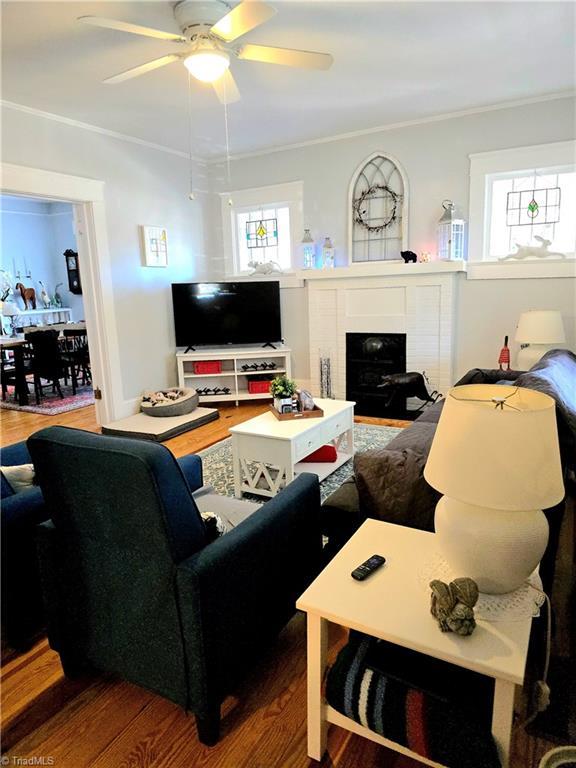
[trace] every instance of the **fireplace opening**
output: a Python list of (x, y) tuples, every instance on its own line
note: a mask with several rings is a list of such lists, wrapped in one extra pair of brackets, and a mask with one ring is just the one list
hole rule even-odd
[(395, 392), (391, 398), (390, 387), (382, 386), (384, 376), (406, 372), (406, 335), (397, 333), (346, 333), (346, 399), (356, 401), (355, 414), (360, 415), (402, 419), (406, 418), (406, 398), (399, 392)]

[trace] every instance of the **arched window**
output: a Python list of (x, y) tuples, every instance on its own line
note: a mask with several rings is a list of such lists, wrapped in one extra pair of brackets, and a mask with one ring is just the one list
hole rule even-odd
[(389, 157), (377, 152), (360, 166), (351, 183), (349, 204), (350, 208), (349, 245), (350, 261), (354, 263), (401, 259), (400, 251), (406, 249), (407, 215), (407, 186), (405, 176), (398, 164)]

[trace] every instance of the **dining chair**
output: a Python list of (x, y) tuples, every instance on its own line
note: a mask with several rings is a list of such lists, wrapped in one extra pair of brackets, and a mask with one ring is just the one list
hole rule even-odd
[[(15, 352), (11, 349), (2, 349), (0, 352), (0, 375), (2, 395), (2, 400), (6, 402), (8, 394), (8, 389), (11, 385), (14, 389), (14, 396), (17, 401), (18, 397), (18, 389), (19, 379), (18, 362), (15, 358)], [(22, 344), (20, 350), (22, 357), (22, 362), (24, 377), (20, 381), (25, 380), (27, 376), (33, 372), (31, 356), (32, 358), (31, 348), (26, 344)], [(26, 381), (26, 387), (28, 386)]]
[(91, 373), (89, 351), (87, 337), (87, 333), (85, 329), (68, 329), (64, 328), (62, 332), (63, 336), (62, 353), (63, 360), (69, 364), (72, 381), (73, 392), (75, 393), (80, 375), (82, 376), (82, 384), (85, 385), (91, 382)]
[[(34, 384), (36, 403), (39, 404), (46, 386), (52, 386), (52, 390), (57, 392), (60, 398), (64, 397), (59, 380), (70, 374), (70, 362), (64, 359), (61, 353), (58, 338), (58, 331), (52, 330), (40, 330), (25, 334), (25, 339), (32, 346), (32, 370), (34, 377)], [(73, 394), (75, 394), (75, 386), (73, 381)], [(43, 385), (42, 380), (48, 381)]]

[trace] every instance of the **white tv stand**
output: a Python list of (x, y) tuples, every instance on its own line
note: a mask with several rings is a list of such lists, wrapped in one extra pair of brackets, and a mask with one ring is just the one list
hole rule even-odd
[[(291, 349), (280, 345), (275, 349), (261, 346), (206, 348), (191, 352), (178, 351), (176, 355), (178, 372), (178, 385), (182, 388), (186, 387), (199, 389), (210, 388), (230, 388), (230, 394), (209, 394), (200, 396), (200, 402), (231, 401), (237, 404), (242, 400), (272, 399), (270, 393), (249, 393), (248, 382), (254, 376), (265, 375), (274, 376), (282, 373), (291, 378)], [(200, 361), (220, 361), (222, 372), (213, 374), (194, 374), (194, 363)], [(242, 370), (243, 366), (263, 363), (275, 363), (275, 369), (257, 370)]]

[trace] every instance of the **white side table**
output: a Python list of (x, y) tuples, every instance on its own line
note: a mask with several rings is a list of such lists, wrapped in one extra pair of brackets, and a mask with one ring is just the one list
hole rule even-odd
[[(504, 768), (508, 767), (515, 686), (523, 683), (532, 618), (517, 621), (489, 622), (479, 619), (475, 632), (470, 637), (460, 637), (452, 633), (442, 633), (430, 613), (430, 592), (422, 586), (417, 576), (419, 566), (436, 551), (434, 534), (368, 519), (298, 600), (297, 607), (307, 613), (308, 683), (308, 756), (320, 761), (326, 749), (327, 723), (333, 723), (431, 766), (439, 765), (385, 738), (339, 713), (323, 701), (321, 686), (326, 665), (327, 623), (332, 622), (494, 678), (495, 688), (493, 707), (492, 730)], [(350, 571), (374, 554), (386, 556), (386, 565), (363, 582), (352, 580)]]

